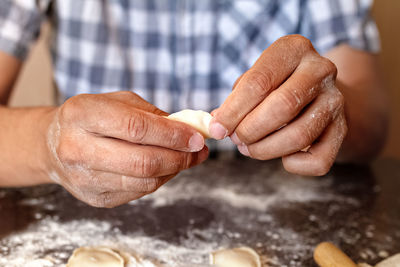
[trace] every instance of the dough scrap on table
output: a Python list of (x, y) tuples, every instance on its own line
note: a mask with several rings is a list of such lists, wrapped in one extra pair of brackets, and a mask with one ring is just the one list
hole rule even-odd
[(197, 130), (202, 134), (204, 138), (209, 138), (211, 137), (209, 131), (209, 125), (212, 118), (213, 118), (211, 114), (207, 112), (199, 110), (191, 110), (187, 109), (169, 115), (167, 118), (173, 120), (182, 122), (187, 124), (191, 126)]
[(69, 259), (66, 267), (83, 267), (81, 266), (90, 267), (124, 267), (126, 263), (125, 258), (121, 256), (121, 254), (116, 251), (109, 248), (103, 247), (82, 247), (75, 249), (72, 255)]
[(210, 263), (219, 267), (261, 267), (261, 263), (260, 256), (252, 249), (248, 247), (238, 247), (240, 248), (226, 249), (220, 250), (210, 253)]
[(376, 267), (400, 267), (400, 253), (398, 253), (382, 261), (375, 266)]

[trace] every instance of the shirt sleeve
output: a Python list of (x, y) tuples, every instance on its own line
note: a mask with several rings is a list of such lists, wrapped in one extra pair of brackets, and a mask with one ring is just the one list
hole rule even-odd
[(0, 0), (0, 50), (13, 56), (21, 60), (25, 59), (31, 45), (37, 38), (40, 30), (41, 24), (45, 16), (45, 11), (49, 7), (50, 0)]
[(343, 44), (347, 44), (356, 49), (376, 53), (380, 51), (380, 44), (379, 33), (375, 23), (370, 13), (373, 0), (303, 0), (301, 25), (300, 26), (300, 34), (310, 39), (319, 53), (324, 54), (336, 46)]

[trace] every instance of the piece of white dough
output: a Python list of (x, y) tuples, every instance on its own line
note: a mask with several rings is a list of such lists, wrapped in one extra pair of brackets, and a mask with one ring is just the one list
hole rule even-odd
[(400, 253), (398, 254), (396, 254), (382, 261), (375, 266), (376, 267), (400, 267)]
[(252, 249), (248, 247), (241, 247), (239, 248), (227, 249), (215, 251), (210, 254), (210, 263), (219, 267), (261, 267), (261, 263), (259, 255)]
[(72, 255), (69, 259), (66, 267), (83, 267), (81, 266), (88, 267), (125, 267), (125, 260), (120, 254), (113, 250), (109, 248), (101, 247), (80, 247), (82, 248), (75, 249)]
[(187, 109), (169, 115), (167, 118), (173, 120), (182, 122), (187, 124), (191, 126), (200, 132), (204, 137), (205, 138), (209, 138), (211, 137), (209, 131), (209, 125), (212, 118), (213, 118), (211, 114), (207, 112), (199, 110), (191, 110)]

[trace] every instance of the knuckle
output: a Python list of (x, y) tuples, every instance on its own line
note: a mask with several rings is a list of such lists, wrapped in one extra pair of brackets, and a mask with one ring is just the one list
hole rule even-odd
[(307, 38), (303, 36), (298, 34), (293, 34), (295, 35), (290, 35), (286, 37), (289, 39), (291, 45), (299, 49), (307, 51), (312, 50), (314, 51), (314, 48), (312, 42)]
[[(186, 140), (185, 139), (183, 135), (182, 137), (182, 132), (181, 130), (177, 128), (173, 128), (169, 134), (168, 142), (171, 147), (174, 148), (178, 148), (182, 147), (182, 141)], [(187, 142), (188, 144), (188, 141)]]
[(252, 124), (245, 123), (241, 123), (236, 129), (235, 131), (241, 142), (248, 145), (249, 144), (250, 144), (252, 140), (250, 138), (257, 130), (258, 129), (253, 129)]
[(162, 181), (160, 179), (156, 178), (145, 178), (143, 182), (143, 191), (147, 193), (148, 194), (155, 192), (162, 184)]
[(180, 157), (177, 166), (176, 170), (173, 171), (179, 171), (187, 169), (191, 167), (193, 163), (194, 159), (193, 153), (181, 152), (180, 153)]
[(81, 98), (82, 98), (86, 97), (82, 95), (77, 95), (79, 96), (74, 96), (68, 99), (60, 108), (60, 116), (65, 120), (70, 120), (75, 118), (77, 113), (78, 115), (81, 107)]
[(279, 112), (289, 115), (293, 115), (297, 113), (297, 110), (300, 106), (302, 101), (295, 91), (287, 90), (285, 91), (281, 91), (277, 96), (278, 100), (278, 106), (283, 109)]
[(316, 77), (320, 77), (322, 80), (322, 85), (330, 87), (334, 82), (337, 75), (337, 68), (335, 64), (327, 58), (321, 56), (315, 52), (313, 52), (305, 55), (302, 60), (302, 65), (304, 65), (305, 69), (307, 69), (311, 71), (313, 76)]
[(130, 91), (120, 91), (115, 93), (117, 94), (117, 95), (123, 98), (136, 98), (137, 96), (136, 94)]
[(314, 135), (313, 137), (312, 131), (309, 127), (305, 126), (298, 128), (296, 132), (295, 130), (295, 134), (296, 146), (297, 149), (302, 149), (306, 147), (311, 144), (314, 140)]
[(139, 143), (143, 141), (146, 135), (148, 130), (148, 126), (145, 119), (143, 115), (139, 113), (135, 113), (130, 115), (129, 114), (127, 121), (127, 133), (130, 138)]
[(89, 199), (88, 202), (88, 204), (95, 207), (104, 208), (112, 208), (117, 206), (118, 205), (114, 200), (113, 194), (110, 192), (104, 192), (100, 194), (99, 194), (94, 197)]
[(124, 100), (128, 100), (133, 103), (139, 103), (143, 101), (144, 101), (140, 96), (135, 93), (131, 91), (118, 91), (120, 92), (113, 93), (114, 95), (115, 93), (118, 98), (118, 99), (122, 101)]
[(272, 80), (273, 78), (273, 74), (270, 70), (266, 69), (262, 71), (256, 70), (250, 70), (247, 74), (246, 80), (246, 84), (249, 89), (249, 90), (253, 90), (257, 92), (259, 95), (264, 96), (268, 94), (273, 88), (273, 84)]
[(328, 101), (329, 105), (329, 109), (331, 113), (332, 111), (333, 117), (334, 118), (336, 118), (344, 108), (345, 104), (345, 99), (342, 93), (337, 89), (336, 89), (331, 92), (331, 95)]
[(243, 76), (243, 74), (239, 76), (234, 83), (232, 87), (232, 90), (234, 90), (242, 78)]
[(136, 174), (137, 172), (140, 177), (151, 177), (156, 176), (159, 171), (160, 161), (158, 157), (145, 154), (142, 154), (142, 155), (135, 158), (133, 164), (134, 171)]
[(76, 143), (66, 138), (61, 138), (59, 142), (59, 144), (56, 150), (58, 158), (62, 163), (70, 165), (74, 165), (80, 162), (80, 157), (81, 153), (79, 148)]
[(318, 61), (319, 65), (319, 68), (322, 73), (323, 76), (336, 77), (337, 73), (337, 68), (335, 64), (327, 58), (320, 56), (319, 57)]

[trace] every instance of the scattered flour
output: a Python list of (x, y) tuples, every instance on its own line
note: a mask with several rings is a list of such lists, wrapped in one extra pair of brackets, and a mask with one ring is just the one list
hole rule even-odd
[[(23, 232), (15, 234), (2, 240), (0, 244), (6, 244), (14, 249), (11, 254), (0, 257), (0, 266), (27, 267), (47, 267), (62, 266), (70, 256), (73, 249), (82, 246), (106, 246), (129, 253), (132, 255), (141, 255), (145, 257), (138, 263), (135, 257), (130, 257), (130, 264), (126, 267), (154, 267), (158, 266), (181, 267), (186, 267), (189, 265), (180, 265), (184, 262), (189, 262), (190, 266), (194, 267), (203, 263), (209, 252), (218, 247), (216, 243), (203, 242), (193, 239), (189, 239), (181, 246), (172, 245), (164, 241), (143, 236), (137, 236), (133, 237), (122, 234), (117, 228), (113, 228), (109, 222), (97, 221), (79, 220), (66, 223), (57, 222), (49, 218), (40, 221), (38, 224)], [(161, 262), (160, 265), (153, 264), (153, 262)], [(2, 249), (8, 249), (2, 246)]]
[[(23, 198), (19, 204), (34, 209), (39, 206), (53, 213), (47, 214), (37, 213), (36, 220), (24, 229), (13, 233), (0, 239), (0, 266), (15, 267), (63, 267), (73, 250), (82, 246), (107, 246), (135, 255), (142, 255), (144, 261), (139, 265), (132, 260), (130, 267), (153, 267), (155, 262), (163, 267), (203, 267), (208, 261), (209, 253), (220, 248), (245, 245), (254, 248), (261, 256), (262, 261), (270, 266), (304, 266), (304, 259), (308, 258), (315, 245), (319, 240), (321, 231), (328, 232), (325, 221), (341, 214), (343, 202), (354, 211), (361, 205), (359, 199), (346, 195), (337, 194), (332, 189), (334, 180), (330, 177), (319, 179), (294, 177), (286, 174), (277, 169), (271, 171), (255, 170), (242, 179), (235, 179), (233, 174), (239, 166), (226, 168), (215, 165), (205, 177), (190, 171), (173, 180), (156, 192), (138, 201), (131, 202), (124, 211), (128, 214), (141, 214), (142, 210), (148, 215), (143, 222), (130, 227), (128, 232), (124, 231), (118, 220), (97, 220), (88, 216), (83, 219), (76, 219), (69, 215), (67, 221), (62, 220), (56, 202), (49, 201), (46, 197)], [(164, 219), (169, 220), (169, 212), (178, 206), (177, 215), (190, 210), (191, 206), (206, 209), (205, 214), (212, 213), (212, 217), (206, 223), (199, 225), (196, 211), (179, 219), (181, 232), (176, 233), (177, 241), (167, 242), (168, 238), (162, 238), (163, 222), (158, 211), (168, 212)], [(370, 226), (363, 230), (360, 223), (336, 231), (337, 236), (347, 244), (353, 245), (365, 236), (376, 235), (376, 229)], [(279, 212), (295, 213), (299, 206), (311, 208), (298, 214), (303, 221), (298, 225), (285, 221), (286, 215)], [(153, 236), (146, 235), (141, 227), (148, 222), (154, 224)], [(373, 258), (371, 251), (361, 251), (362, 258)], [(128, 216), (119, 220), (132, 222), (136, 219)], [(169, 225), (167, 230), (174, 233), (174, 225)], [(323, 209), (323, 213), (319, 212), (313, 208)], [(175, 223), (171, 219), (167, 224)], [(350, 221), (360, 221), (356, 219)]]
[[(181, 200), (206, 197), (213, 200), (226, 203), (236, 208), (243, 208), (254, 209), (260, 211), (266, 211), (269, 207), (273, 206), (279, 202), (292, 202), (303, 203), (311, 201), (326, 201), (339, 197), (333, 193), (321, 194), (317, 188), (328, 186), (333, 182), (330, 178), (323, 181), (311, 180), (314, 178), (306, 179), (285, 179), (281, 176), (279, 177), (270, 177), (268, 180), (268, 186), (274, 191), (269, 194), (261, 193), (255, 195), (254, 190), (244, 193), (242, 185), (233, 184), (229, 185), (227, 184), (220, 186), (212, 186), (198, 182), (191, 184), (180, 182), (174, 183), (170, 186), (166, 187), (162, 187), (155, 193), (144, 197), (144, 199), (152, 200), (155, 207), (169, 205)], [(133, 201), (129, 203), (135, 205), (137, 201)], [(254, 188), (259, 185), (253, 184)]]

